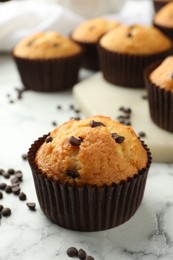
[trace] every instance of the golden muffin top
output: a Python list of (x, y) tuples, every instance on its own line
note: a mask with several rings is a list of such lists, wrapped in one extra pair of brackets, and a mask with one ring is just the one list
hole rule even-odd
[(46, 139), (36, 153), (35, 162), (39, 169), (49, 177), (58, 182), (58, 180), (72, 184), (76, 183), (80, 186), (87, 184), (88, 185), (94, 185), (101, 186), (105, 184), (110, 185), (113, 183), (118, 183), (123, 180), (127, 180), (129, 176), (132, 177), (147, 166), (148, 158), (147, 153), (137, 136), (131, 127), (119, 123), (113, 120), (109, 117), (99, 116), (99, 115), (80, 120), (71, 120), (54, 129)]
[(130, 26), (126, 25), (122, 25), (112, 30), (104, 35), (100, 40), (100, 45), (104, 48), (110, 51), (114, 52), (125, 53), (123, 54), (148, 55), (163, 52), (169, 50), (172, 46), (172, 42), (157, 29), (152, 26), (146, 26), (135, 24), (137, 25), (132, 25)]
[(71, 35), (72, 39), (79, 42), (90, 43), (97, 43), (101, 36), (112, 29), (115, 28), (121, 24), (117, 21), (109, 20), (105, 18), (99, 17), (97, 18), (95, 18), (87, 20), (79, 25), (72, 33)]
[(18, 57), (24, 58), (39, 59), (60, 58), (68, 57), (77, 54), (81, 52), (81, 48), (80, 46), (69, 39), (56, 32), (39, 32), (35, 34), (27, 37), (20, 41), (13, 50), (13, 54)]
[(171, 28), (173, 28), (173, 2), (167, 4), (159, 10), (158, 13), (155, 14), (154, 19), (153, 19), (155, 24), (166, 27)]
[(153, 83), (161, 88), (163, 88), (169, 90), (173, 92), (173, 56), (169, 56), (154, 70), (153, 71), (150, 75), (150, 79), (152, 83)]

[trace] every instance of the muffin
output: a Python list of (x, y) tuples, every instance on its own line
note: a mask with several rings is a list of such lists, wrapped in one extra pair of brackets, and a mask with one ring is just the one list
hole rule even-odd
[(173, 1), (171, 0), (153, 0), (153, 3), (155, 12), (157, 12), (165, 5)]
[(122, 86), (134, 88), (140, 88), (144, 87), (143, 71), (148, 65), (157, 60), (163, 58), (169, 54), (172, 49), (172, 41), (165, 36), (157, 29), (151, 26), (144, 26), (135, 24), (130, 26), (126, 25), (122, 25), (112, 30), (106, 34), (100, 39), (99, 46), (99, 56), (101, 68), (104, 78), (110, 83)]
[(84, 50), (83, 63), (82, 62), (83, 67), (84, 67), (91, 70), (98, 71), (99, 69), (99, 65), (97, 51), (97, 45), (100, 38), (107, 32), (112, 29), (117, 27), (120, 23), (117, 21), (108, 20), (108, 19), (101, 17), (96, 18), (87, 20), (79, 25), (71, 34), (70, 36), (72, 40), (81, 45)]
[(72, 87), (78, 80), (78, 72), (81, 64), (82, 56), (82, 50), (80, 46), (72, 41), (56, 32), (39, 32), (35, 34), (27, 37), (20, 41), (14, 48), (12, 52), (12, 55), (16, 63), (23, 84), (26, 89), (44, 92), (50, 92), (62, 90)]
[(119, 123), (108, 117), (100, 116), (95, 116), (81, 120), (71, 120), (54, 129), (51, 133), (40, 138), (33, 143), (28, 153), (28, 160), (32, 171), (38, 198), (41, 208), (48, 218), (57, 224), (66, 228), (83, 231), (94, 231), (112, 228), (123, 223), (132, 217), (138, 208), (142, 200), (144, 192), (148, 171), (151, 162), (151, 158), (149, 150), (143, 142), (139, 140), (132, 128)]
[(159, 29), (163, 33), (172, 40), (173, 40), (173, 2), (171, 2), (163, 7), (157, 12), (153, 18), (153, 23), (155, 27)]
[(163, 129), (173, 133), (173, 56), (169, 56), (161, 62), (159, 62), (152, 64), (146, 69), (145, 74), (145, 78), (146, 86), (148, 91), (149, 105), (150, 115), (153, 122), (158, 126)]

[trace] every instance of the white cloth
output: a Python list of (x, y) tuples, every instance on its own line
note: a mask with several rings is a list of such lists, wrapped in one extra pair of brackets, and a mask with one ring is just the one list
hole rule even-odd
[[(49, 30), (56, 31), (66, 36), (80, 23), (84, 20), (84, 18), (73, 12), (57, 4), (33, 1), (28, 0), (23, 1), (17, 0), (19, 1), (11, 1), (0, 4), (0, 51), (8, 52), (12, 50), (16, 43), (26, 36), (36, 32)], [(137, 23), (149, 24), (151, 22), (151, 18), (153, 10), (152, 6), (151, 1), (147, 0), (134, 1), (127, 1), (120, 12), (109, 15), (104, 15), (113, 19), (117, 19), (123, 22), (128, 24)]]

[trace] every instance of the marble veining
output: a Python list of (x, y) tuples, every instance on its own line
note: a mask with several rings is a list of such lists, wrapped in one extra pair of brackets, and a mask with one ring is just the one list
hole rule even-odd
[[(0, 260), (66, 260), (70, 259), (66, 254), (67, 247), (73, 246), (85, 249), (88, 255), (92, 255), (97, 260), (153, 260), (157, 259), (164, 260), (173, 260), (173, 254), (173, 164), (159, 163), (152, 163), (147, 182), (143, 200), (140, 207), (133, 217), (127, 222), (120, 226), (110, 230), (97, 232), (80, 232), (68, 230), (53, 224), (42, 212), (39, 206), (30, 169), (28, 163), (21, 158), (22, 154), (27, 152), (29, 147), (34, 140), (53, 129), (52, 121), (56, 121), (58, 125), (76, 114), (74, 111), (69, 109), (70, 104), (75, 104), (72, 96), (72, 92), (68, 91), (54, 94), (48, 94), (34, 93), (30, 91), (25, 92), (21, 100), (16, 100), (16, 96), (15, 87), (20, 87), (22, 86), (12, 59), (7, 55), (0, 54), (0, 135), (1, 139), (0, 144), (0, 167), (6, 170), (10, 168), (17, 170), (22, 170), (24, 176), (21, 185), (21, 190), (25, 192), (27, 196), (27, 202), (32, 201), (36, 202), (36, 212), (33, 212), (28, 209), (25, 201), (20, 201), (17, 196), (3, 192), (4, 197), (0, 202), (4, 205), (11, 208), (13, 214), (9, 217), (0, 219)], [(13, 104), (9, 103), (8, 92), (15, 101)], [(0, 176), (0, 181), (11, 182)], [(82, 77), (88, 77), (85, 72), (81, 71)], [(56, 105), (61, 105), (62, 109), (58, 110)], [(85, 116), (79, 113), (81, 117)]]

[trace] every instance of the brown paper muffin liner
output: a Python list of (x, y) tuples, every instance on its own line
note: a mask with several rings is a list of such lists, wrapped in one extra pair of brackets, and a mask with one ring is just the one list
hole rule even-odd
[(42, 92), (54, 92), (64, 90), (73, 87), (78, 81), (78, 74), (82, 59), (82, 52), (80, 53), (69, 57), (63, 58), (58, 58), (43, 60), (45, 59), (38, 59), (38, 60), (16, 57), (13, 53), (12, 55), (16, 64), (23, 84), (27, 90), (32, 90)]
[(149, 150), (145, 144), (141, 141), (148, 154), (148, 163), (145, 169), (142, 170), (132, 178), (119, 184), (114, 184), (110, 186), (97, 187), (95, 186), (92, 187), (87, 185), (80, 187), (76, 185), (71, 186), (66, 183), (56, 182), (49, 178), (39, 169), (35, 163), (35, 156), (38, 149), (42, 144), (44, 142), (47, 135), (45, 135), (33, 143), (28, 153), (28, 159), (33, 175), (38, 200), (41, 208), (47, 217), (55, 223), (65, 228), (80, 231), (98, 231), (112, 228), (122, 224), (132, 217), (141, 203), (143, 196), (148, 172), (151, 162), (151, 155)]
[(173, 40), (173, 28), (170, 28), (162, 26), (157, 24), (153, 21), (153, 25), (158, 29), (166, 36), (170, 39)]
[(162, 0), (163, 1), (159, 0), (161, 1), (155, 0), (153, 0), (153, 4), (155, 12), (157, 12), (166, 4), (170, 2), (172, 1), (170, 0), (166, 0), (168, 1)]
[(117, 85), (130, 88), (144, 88), (145, 86), (143, 75), (144, 69), (150, 64), (169, 55), (172, 50), (172, 48), (169, 50), (160, 53), (149, 55), (134, 55), (118, 53), (106, 50), (106, 49), (99, 45), (98, 47), (99, 55), (99, 59), (100, 65), (103, 75), (105, 79), (106, 80), (111, 83)]
[(169, 90), (163, 89), (151, 82), (150, 78), (149, 77), (151, 73), (154, 69), (158, 67), (161, 62), (162, 61), (159, 61), (148, 66), (145, 71), (144, 75), (146, 87), (148, 92), (149, 108), (151, 118), (154, 123), (161, 128), (170, 132), (173, 132), (173, 90), (172, 92)]

